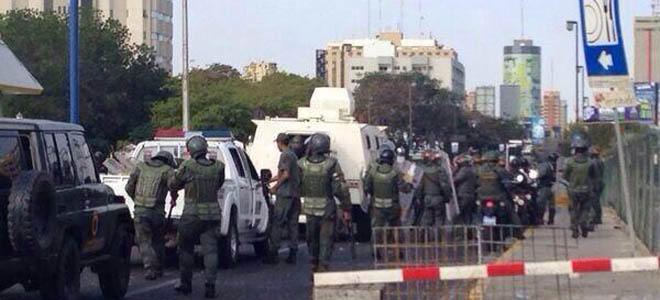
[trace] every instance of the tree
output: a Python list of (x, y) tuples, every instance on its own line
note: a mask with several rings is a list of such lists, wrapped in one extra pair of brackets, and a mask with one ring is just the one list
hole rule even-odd
[[(119, 140), (129, 139), (136, 141), (150, 134), (150, 109), (154, 101), (168, 96), (170, 92), (164, 88), (167, 78), (167, 73), (156, 65), (152, 49), (145, 46), (130, 45), (128, 30), (114, 19), (102, 20), (97, 11), (83, 10), (80, 17), (80, 119), (88, 134), (93, 148), (105, 151)], [(68, 87), (68, 66), (67, 21), (66, 16), (52, 12), (39, 12), (31, 10), (14, 10), (0, 16), (0, 33), (4, 40), (43, 86), (45, 92), (39, 96), (2, 96), (5, 111), (12, 115), (19, 112), (28, 118), (41, 118), (62, 121), (68, 121), (69, 92)]]

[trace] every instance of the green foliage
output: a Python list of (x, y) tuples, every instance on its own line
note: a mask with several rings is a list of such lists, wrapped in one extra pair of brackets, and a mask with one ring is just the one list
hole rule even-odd
[[(80, 115), (81, 123), (86, 129), (93, 148), (104, 151), (120, 140), (128, 139), (134, 141), (145, 136), (150, 128), (150, 108), (156, 100), (167, 97), (171, 92), (164, 88), (167, 78), (167, 73), (157, 67), (151, 49), (145, 46), (130, 45), (128, 30), (114, 19), (102, 20), (97, 11), (83, 10), (80, 17)], [(45, 89), (42, 96), (0, 96), (6, 112), (11, 115), (21, 112), (25, 118), (39, 118), (63, 121), (68, 121), (69, 94), (68, 87), (68, 29), (66, 16), (52, 12), (38, 12), (30, 10), (14, 10), (0, 16), (0, 33), (3, 39)]]
[[(251, 120), (256, 115), (257, 117), (267, 115), (271, 116), (292, 117), (296, 115), (297, 107), (307, 105), (315, 87), (322, 86), (322, 82), (293, 74), (279, 73), (264, 77), (261, 82), (251, 82), (241, 79), (238, 72), (230, 66), (215, 64), (205, 69), (194, 69), (190, 72), (189, 81), (190, 115), (191, 128), (195, 130), (225, 128), (230, 128), (238, 139), (244, 141), (253, 133), (255, 128)], [(158, 102), (152, 107), (154, 128), (180, 128), (182, 118), (180, 77), (170, 81), (168, 85), (175, 93), (166, 100)]]

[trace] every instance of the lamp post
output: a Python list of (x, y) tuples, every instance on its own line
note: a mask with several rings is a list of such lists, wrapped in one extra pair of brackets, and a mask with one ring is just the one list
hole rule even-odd
[(576, 70), (575, 77), (575, 117), (576, 123), (579, 122), (579, 74), (580, 70), (579, 61), (579, 36), (578, 21), (566, 21), (567, 31), (575, 31), (575, 56), (576, 62), (575, 66)]
[(79, 80), (79, 34), (78, 29), (79, 25), (78, 8), (78, 0), (71, 0), (69, 6), (69, 66), (70, 110), (70, 123), (80, 124), (79, 113), (79, 88), (78, 84)]
[(412, 89), (417, 86), (415, 82), (411, 82), (409, 86), (408, 101), (408, 110), (409, 126), (408, 130), (410, 139), (412, 140), (413, 134), (413, 113), (412, 115), (413, 110), (412, 99)]

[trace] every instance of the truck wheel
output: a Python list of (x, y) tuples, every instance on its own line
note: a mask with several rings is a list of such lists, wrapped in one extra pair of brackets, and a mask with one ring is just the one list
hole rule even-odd
[(239, 238), (236, 217), (236, 212), (233, 208), (230, 218), (229, 228), (228, 232), (226, 236), (221, 238), (220, 243), (219, 263), (222, 268), (232, 268), (237, 265), (238, 259)]
[(101, 289), (105, 299), (118, 300), (123, 299), (127, 291), (130, 279), (130, 274), (131, 264), (130, 260), (133, 243), (133, 236), (130, 231), (128, 226), (124, 225), (119, 227), (113, 247), (110, 255), (111, 257), (98, 268), (98, 276)]
[(41, 280), (41, 286), (40, 290), (42, 298), (48, 300), (68, 300), (80, 298), (80, 273), (81, 268), (80, 255), (80, 250), (74, 239), (66, 237), (62, 248), (60, 252), (57, 265), (53, 274)]
[(34, 170), (22, 172), (13, 183), (8, 201), (7, 215), (8, 223), (7, 223), (9, 238), (12, 246), (19, 254), (39, 257), (48, 254), (53, 243), (56, 229), (56, 210), (55, 191), (50, 177), (47, 173)]

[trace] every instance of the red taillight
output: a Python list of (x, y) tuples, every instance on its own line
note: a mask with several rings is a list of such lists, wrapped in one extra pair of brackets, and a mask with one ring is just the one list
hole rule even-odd
[(487, 201), (486, 203), (486, 207), (490, 208), (494, 207), (494, 202), (492, 201)]

